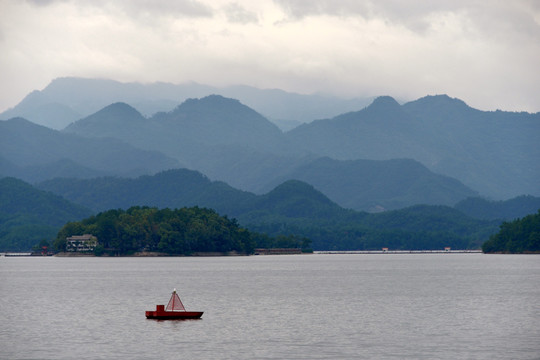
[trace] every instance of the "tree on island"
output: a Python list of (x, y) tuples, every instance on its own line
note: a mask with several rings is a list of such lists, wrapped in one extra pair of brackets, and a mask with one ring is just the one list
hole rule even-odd
[(482, 245), (482, 249), (484, 253), (540, 253), (540, 210), (535, 214), (529, 215), (521, 219), (518, 219), (511, 222), (505, 222), (500, 225), (500, 231), (496, 234), (491, 236), (489, 240)]

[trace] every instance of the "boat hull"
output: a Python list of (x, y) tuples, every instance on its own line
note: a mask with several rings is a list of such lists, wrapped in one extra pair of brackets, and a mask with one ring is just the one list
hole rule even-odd
[(204, 312), (188, 311), (165, 311), (161, 312), (155, 311), (146, 311), (146, 319), (171, 320), (177, 320), (196, 319), (200, 319)]
[(171, 320), (198, 319), (202, 316), (203, 312), (193, 311), (184, 311), (186, 310), (178, 311), (166, 311), (164, 305), (157, 305), (155, 311), (146, 311), (146, 319)]

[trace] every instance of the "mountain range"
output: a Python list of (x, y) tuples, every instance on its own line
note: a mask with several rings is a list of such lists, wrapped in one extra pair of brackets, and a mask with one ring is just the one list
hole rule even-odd
[(91, 138), (69, 133), (64, 133), (41, 126), (21, 118), (16, 118), (0, 122), (0, 176), (13, 176), (34, 181), (38, 181), (53, 177), (90, 177), (106, 175), (136, 176), (150, 172), (154, 173), (163, 169), (179, 167), (180, 163), (172, 158), (155, 151), (142, 150), (115, 138)]
[[(106, 122), (104, 138), (95, 136), (93, 130), (94, 118), (80, 120), (61, 132), (33, 124), (23, 119), (13, 119), (0, 123), (2, 140), (0, 148), (3, 159), (0, 175), (17, 177), (33, 183), (54, 178), (80, 178), (87, 179), (109, 175), (122, 176), (150, 175), (166, 169), (184, 167), (181, 163), (202, 167), (207, 170), (202, 172), (217, 178), (222, 177), (237, 188), (247, 191), (257, 189), (259, 194), (267, 192), (288, 179), (300, 179), (313, 185), (343, 207), (361, 210), (377, 211), (400, 208), (420, 203), (451, 205), (477, 193), (454, 179), (433, 173), (416, 161), (404, 159), (384, 160), (358, 160), (340, 161), (324, 157), (306, 156), (296, 157), (254, 151), (249, 139), (240, 145), (219, 145), (219, 132), (216, 132), (216, 146), (206, 145), (199, 141), (200, 136), (185, 137), (181, 145), (175, 145), (177, 131), (172, 131), (172, 126), (152, 124), (142, 117), (133, 116), (126, 119), (133, 125), (120, 125), (112, 121)], [(121, 108), (129, 114), (138, 114), (135, 110), (124, 104), (114, 104), (105, 109), (105, 115)], [(273, 145), (281, 140), (282, 149), (287, 146), (279, 136), (279, 130), (275, 129)], [(228, 141), (227, 126), (221, 130), (224, 141)], [(106, 132), (109, 128), (117, 129), (116, 139), (109, 136), (114, 132)], [(72, 128), (80, 126), (77, 133), (71, 132)], [(207, 126), (201, 126), (199, 131), (206, 131)], [(107, 116), (97, 116), (98, 121)], [(259, 142), (265, 141), (265, 137), (260, 137)]]
[(537, 160), (540, 156), (538, 141), (540, 134), (540, 113), (483, 112), (469, 107), (463, 101), (443, 95), (426, 97), (401, 105), (389, 97), (379, 97), (368, 107), (362, 110), (341, 115), (331, 119), (315, 121), (298, 127), (286, 133), (287, 137), (301, 146), (304, 150), (342, 160), (409, 158), (419, 161), (432, 171), (455, 178), (483, 195), (497, 199), (505, 199), (524, 194), (540, 195), (540, 166)]
[[(386, 96), (377, 98), (369, 106), (326, 119), (322, 117), (285, 132), (261, 114), (238, 100), (212, 94), (199, 99), (189, 98), (169, 111), (160, 111), (149, 118), (127, 103), (114, 102), (72, 123), (60, 131), (37, 125), (18, 117), (1, 122), (0, 175), (18, 177), (33, 183), (56, 177), (90, 178), (98, 176), (128, 176), (151, 175), (167, 169), (186, 168), (199, 171), (213, 180), (223, 181), (233, 187), (261, 195), (287, 180), (298, 179), (311, 184), (341, 206), (358, 210), (378, 211), (401, 208), (416, 204), (453, 205), (471, 196), (479, 195), (498, 200), (527, 194), (540, 195), (540, 167), (537, 160), (540, 156), (540, 148), (536, 141), (540, 132), (540, 114), (479, 111), (445, 95), (429, 96), (401, 105), (393, 98)], [(122, 93), (125, 98), (141, 97), (153, 90), (157, 93), (178, 88), (168, 84), (122, 84), (109, 81), (65, 78), (54, 81), (43, 91), (31, 94), (9, 114), (66, 97), (63, 104), (88, 110)], [(207, 91), (209, 87), (192, 85), (190, 92)], [(157, 100), (161, 94), (147, 96), (148, 101)], [(67, 88), (76, 85), (77, 91), (68, 92)]]
[(357, 98), (347, 99), (321, 94), (306, 95), (288, 92), (278, 89), (263, 89), (242, 85), (238, 85), (220, 88), (196, 83), (175, 84), (162, 82), (146, 84), (136, 83), (123, 83), (113, 80), (64, 77), (53, 80), (44, 90), (36, 90), (27, 95), (20, 103), (0, 114), (0, 119), (9, 119), (15, 117), (24, 117), (38, 124), (60, 130), (73, 122), (90, 115), (115, 102), (126, 102), (148, 117), (158, 112), (168, 111), (189, 98), (199, 98), (214, 94), (236, 99), (259, 112), (286, 131), (302, 123), (318, 118), (332, 117), (341, 113), (364, 107), (371, 102), (373, 98)]
[(14, 178), (0, 179), (0, 251), (25, 251), (41, 240), (51, 240), (65, 221), (76, 221), (86, 216), (110, 209), (127, 209), (132, 206), (148, 206), (162, 208), (177, 208), (197, 206), (215, 209), (221, 214), (235, 218), (246, 228), (273, 236), (293, 235), (312, 239), (315, 250), (379, 249), (385, 245), (397, 249), (439, 249), (445, 246), (457, 248), (477, 248), (494, 232), (502, 220), (512, 219), (533, 212), (540, 203), (540, 198), (520, 197), (504, 202), (490, 202), (476, 198), (469, 198), (455, 207), (419, 205), (403, 209), (375, 214), (344, 209), (307, 183), (297, 180), (286, 181), (265, 194), (257, 195), (235, 189), (222, 182), (212, 181), (200, 173), (185, 169), (176, 169), (159, 173), (153, 176), (146, 175), (135, 178), (104, 177), (91, 179), (72, 179), (58, 178), (40, 183), (35, 187)]

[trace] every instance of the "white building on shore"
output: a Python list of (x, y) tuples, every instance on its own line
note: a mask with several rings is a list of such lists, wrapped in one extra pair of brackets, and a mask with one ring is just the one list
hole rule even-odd
[(90, 252), (94, 251), (94, 250), (97, 245), (97, 237), (90, 234), (86, 234), (82, 235), (76, 235), (66, 238), (66, 252)]

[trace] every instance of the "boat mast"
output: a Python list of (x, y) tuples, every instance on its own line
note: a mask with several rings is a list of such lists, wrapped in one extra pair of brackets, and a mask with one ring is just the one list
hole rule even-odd
[(185, 309), (176, 291), (176, 289), (174, 289), (168, 304), (166, 308), (166, 311), (185, 311)]

